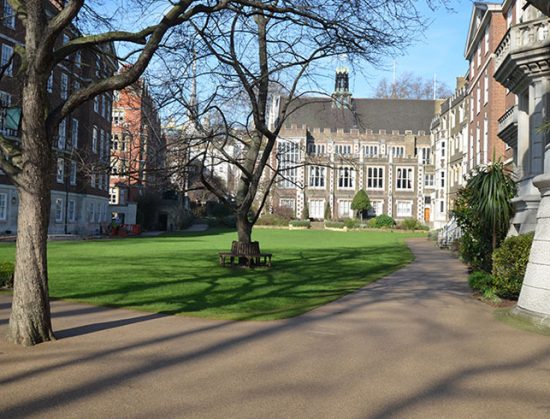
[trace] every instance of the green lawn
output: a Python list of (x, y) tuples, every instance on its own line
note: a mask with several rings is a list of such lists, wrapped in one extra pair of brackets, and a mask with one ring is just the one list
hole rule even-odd
[[(404, 244), (404, 239), (415, 235), (389, 232), (350, 232), (263, 230), (257, 229), (252, 237), (260, 242), (262, 250), (273, 253), (273, 265), (271, 269), (259, 268), (254, 270), (218, 267), (217, 251), (228, 250), (236, 235), (234, 232), (215, 230), (206, 233), (134, 239), (69, 242), (51, 242), (48, 247), (49, 261), (50, 295), (56, 298), (163, 313), (197, 316), (210, 318), (268, 320), (295, 316), (336, 299), (394, 271), (412, 260), (412, 255)], [(0, 260), (13, 260), (15, 246), (3, 243), (0, 247)]]

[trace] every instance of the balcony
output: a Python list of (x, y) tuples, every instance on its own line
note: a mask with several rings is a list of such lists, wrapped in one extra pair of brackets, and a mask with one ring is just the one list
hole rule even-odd
[(517, 94), (522, 88), (521, 84), (527, 79), (537, 77), (547, 77), (550, 73), (550, 19), (546, 17), (515, 25), (510, 28), (495, 51), (495, 72), (494, 76), (497, 81)]
[(517, 137), (518, 115), (518, 108), (516, 104), (506, 111), (502, 117), (498, 121), (498, 137), (508, 144), (511, 148), (516, 148), (517, 144)]

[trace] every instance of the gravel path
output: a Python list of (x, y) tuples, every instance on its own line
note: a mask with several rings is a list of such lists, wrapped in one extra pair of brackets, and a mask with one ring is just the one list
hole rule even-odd
[[(101, 308), (64, 302), (53, 302), (53, 321), (59, 340), (27, 349), (0, 342), (0, 417), (99, 418), (378, 418), (546, 418), (550, 416), (550, 338), (516, 330), (493, 319), (492, 308), (470, 298), (464, 267), (444, 251), (437, 250), (428, 240), (414, 240), (410, 245), (416, 256), (415, 262), (390, 276), (333, 303), (294, 319), (272, 322), (224, 322)], [(5, 335), (9, 311), (9, 297), (2, 295), (0, 299), (0, 335)]]

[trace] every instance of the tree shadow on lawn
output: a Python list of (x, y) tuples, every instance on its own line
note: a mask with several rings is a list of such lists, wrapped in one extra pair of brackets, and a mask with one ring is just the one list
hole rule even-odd
[[(396, 270), (404, 264), (403, 247), (397, 244), (374, 248), (307, 249), (295, 252), (285, 252), (282, 259), (276, 261), (271, 269), (259, 269), (223, 268), (215, 265), (216, 254), (208, 252), (187, 252), (184, 261), (177, 261), (170, 257), (152, 256), (131, 267), (130, 276), (134, 271), (136, 279), (129, 282), (120, 282), (113, 273), (108, 271), (95, 272), (87, 290), (76, 291), (66, 283), (66, 292), (55, 292), (54, 297), (117, 307), (127, 307), (167, 314), (184, 314), (236, 320), (253, 319), (277, 319), (295, 316), (332, 301)], [(181, 267), (181, 274), (174, 276), (174, 264)], [(98, 280), (105, 289), (100, 290), (93, 289)], [(185, 260), (193, 260), (196, 264), (186, 267)], [(162, 276), (163, 271), (171, 277), (166, 278)], [(170, 268), (163, 269), (167, 263)]]

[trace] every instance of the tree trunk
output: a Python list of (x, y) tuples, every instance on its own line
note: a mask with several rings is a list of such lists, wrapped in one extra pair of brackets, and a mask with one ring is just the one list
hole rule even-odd
[[(51, 131), (46, 128), (45, 111), (48, 107), (47, 95), (45, 86), (49, 71), (34, 67), (29, 70), (24, 81), (22, 96), (21, 171), (16, 177), (19, 196), (19, 200), (15, 271), (12, 310), (9, 323), (8, 339), (15, 343), (29, 346), (54, 339), (51, 323), (48, 290), (47, 263), (47, 235), (50, 212), (51, 197), (50, 193), (53, 169), (53, 157)], [(33, 43), (28, 38), (34, 33), (27, 28), (27, 44), (30, 55)]]
[(237, 214), (236, 220), (238, 237), (238, 241), (241, 242), (249, 243), (253, 240), (251, 238), (252, 230), (252, 225), (248, 219), (247, 214)]
[(12, 309), (9, 324), (8, 339), (15, 343), (29, 346), (54, 339), (51, 323), (48, 291), (47, 268), (47, 232), (50, 203), (50, 194), (48, 188), (40, 192), (19, 190), (19, 209), (16, 252), (16, 263)]

